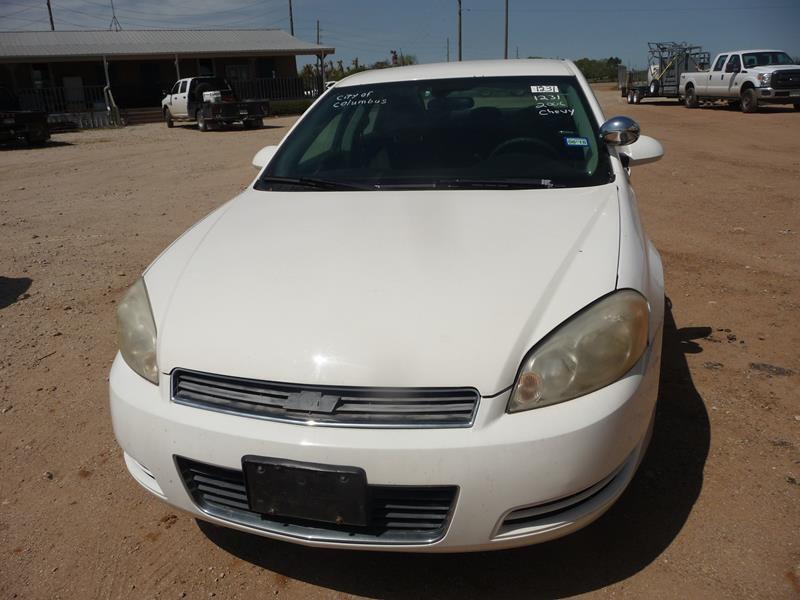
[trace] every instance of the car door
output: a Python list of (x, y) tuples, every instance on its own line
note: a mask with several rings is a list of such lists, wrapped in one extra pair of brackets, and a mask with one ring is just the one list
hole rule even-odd
[(167, 105), (169, 106), (171, 114), (175, 115), (172, 106), (173, 102), (173, 98), (177, 95), (180, 85), (180, 80), (173, 85), (170, 91), (166, 94), (165, 99)]
[(709, 96), (719, 96), (721, 92), (724, 75), (724, 67), (729, 55), (723, 54), (718, 57), (709, 73), (706, 91), (704, 95)]
[(741, 73), (742, 69), (740, 55), (732, 54), (726, 64), (722, 81), (727, 85), (721, 90), (721, 95), (728, 97), (739, 97), (741, 84), (744, 77)]
[(188, 80), (184, 79), (179, 81), (179, 85), (178, 92), (172, 95), (171, 111), (174, 116), (181, 117), (188, 117), (187, 108), (187, 92)]

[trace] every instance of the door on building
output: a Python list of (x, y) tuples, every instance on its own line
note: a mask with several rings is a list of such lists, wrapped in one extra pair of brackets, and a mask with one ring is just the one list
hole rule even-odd
[(66, 112), (80, 112), (86, 110), (86, 104), (84, 87), (82, 77), (78, 76), (66, 76), (62, 78), (64, 90), (64, 99)]
[(161, 64), (157, 61), (144, 61), (139, 64), (140, 86), (137, 100), (137, 106), (158, 106), (162, 98), (161, 91), (166, 87), (161, 80)]

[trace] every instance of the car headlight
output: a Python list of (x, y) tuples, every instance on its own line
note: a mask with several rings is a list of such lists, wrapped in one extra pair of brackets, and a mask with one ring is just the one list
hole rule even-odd
[(771, 78), (772, 72), (768, 73), (758, 73), (757, 78), (761, 87), (769, 87), (771, 82)]
[(144, 280), (140, 278), (128, 291), (118, 306), (117, 310), (118, 332), (118, 339), (120, 351), (124, 360), (133, 371), (154, 384), (158, 384), (158, 368), (156, 360), (156, 328)]
[(522, 361), (507, 407), (507, 412), (512, 413), (560, 403), (592, 392), (618, 380), (634, 366), (646, 349), (648, 338), (649, 306), (647, 301), (640, 293), (629, 289), (612, 293), (584, 309), (559, 326), (531, 350)]

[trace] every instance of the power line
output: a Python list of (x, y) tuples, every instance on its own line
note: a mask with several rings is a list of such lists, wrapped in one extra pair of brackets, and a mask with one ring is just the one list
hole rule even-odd
[[(532, 9), (528, 8), (514, 9), (518, 12), (553, 13), (568, 13), (572, 15), (579, 15), (583, 13), (600, 13), (641, 12), (645, 13), (652, 12), (664, 12), (687, 11), (691, 12), (702, 11), (752, 11), (800, 8), (800, 5), (777, 5), (775, 6), (760, 6), (740, 7), (718, 6), (714, 7), (710, 6), (702, 7), (670, 7), (666, 8), (654, 7), (650, 8), (638, 7), (600, 9), (588, 8), (583, 8), (579, 10), (573, 9)], [(480, 8), (465, 8), (465, 12), (501, 12), (502, 9)]]

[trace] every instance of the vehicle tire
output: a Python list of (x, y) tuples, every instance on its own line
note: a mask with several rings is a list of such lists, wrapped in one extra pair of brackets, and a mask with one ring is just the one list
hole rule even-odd
[(688, 86), (685, 91), (685, 106), (688, 108), (697, 108), (699, 105), (699, 101), (697, 97), (693, 86)]
[(628, 104), (632, 104), (633, 102), (633, 92), (632, 90), (628, 90), (627, 95), (627, 102)]
[(197, 113), (196, 119), (197, 121), (197, 126), (200, 132), (204, 132), (208, 131), (209, 127), (202, 113)]
[(170, 113), (169, 109), (165, 109), (164, 112), (164, 119), (168, 128), (173, 128), (174, 126), (174, 122)]
[(640, 104), (641, 100), (641, 93), (638, 91), (634, 91), (633, 96), (633, 103), (636, 104)]
[(743, 113), (754, 113), (758, 111), (758, 96), (754, 88), (748, 88), (741, 92), (741, 109)]
[(658, 95), (660, 88), (660, 82), (657, 80), (653, 80), (650, 82), (649, 89), (649, 93), (654, 96)]

